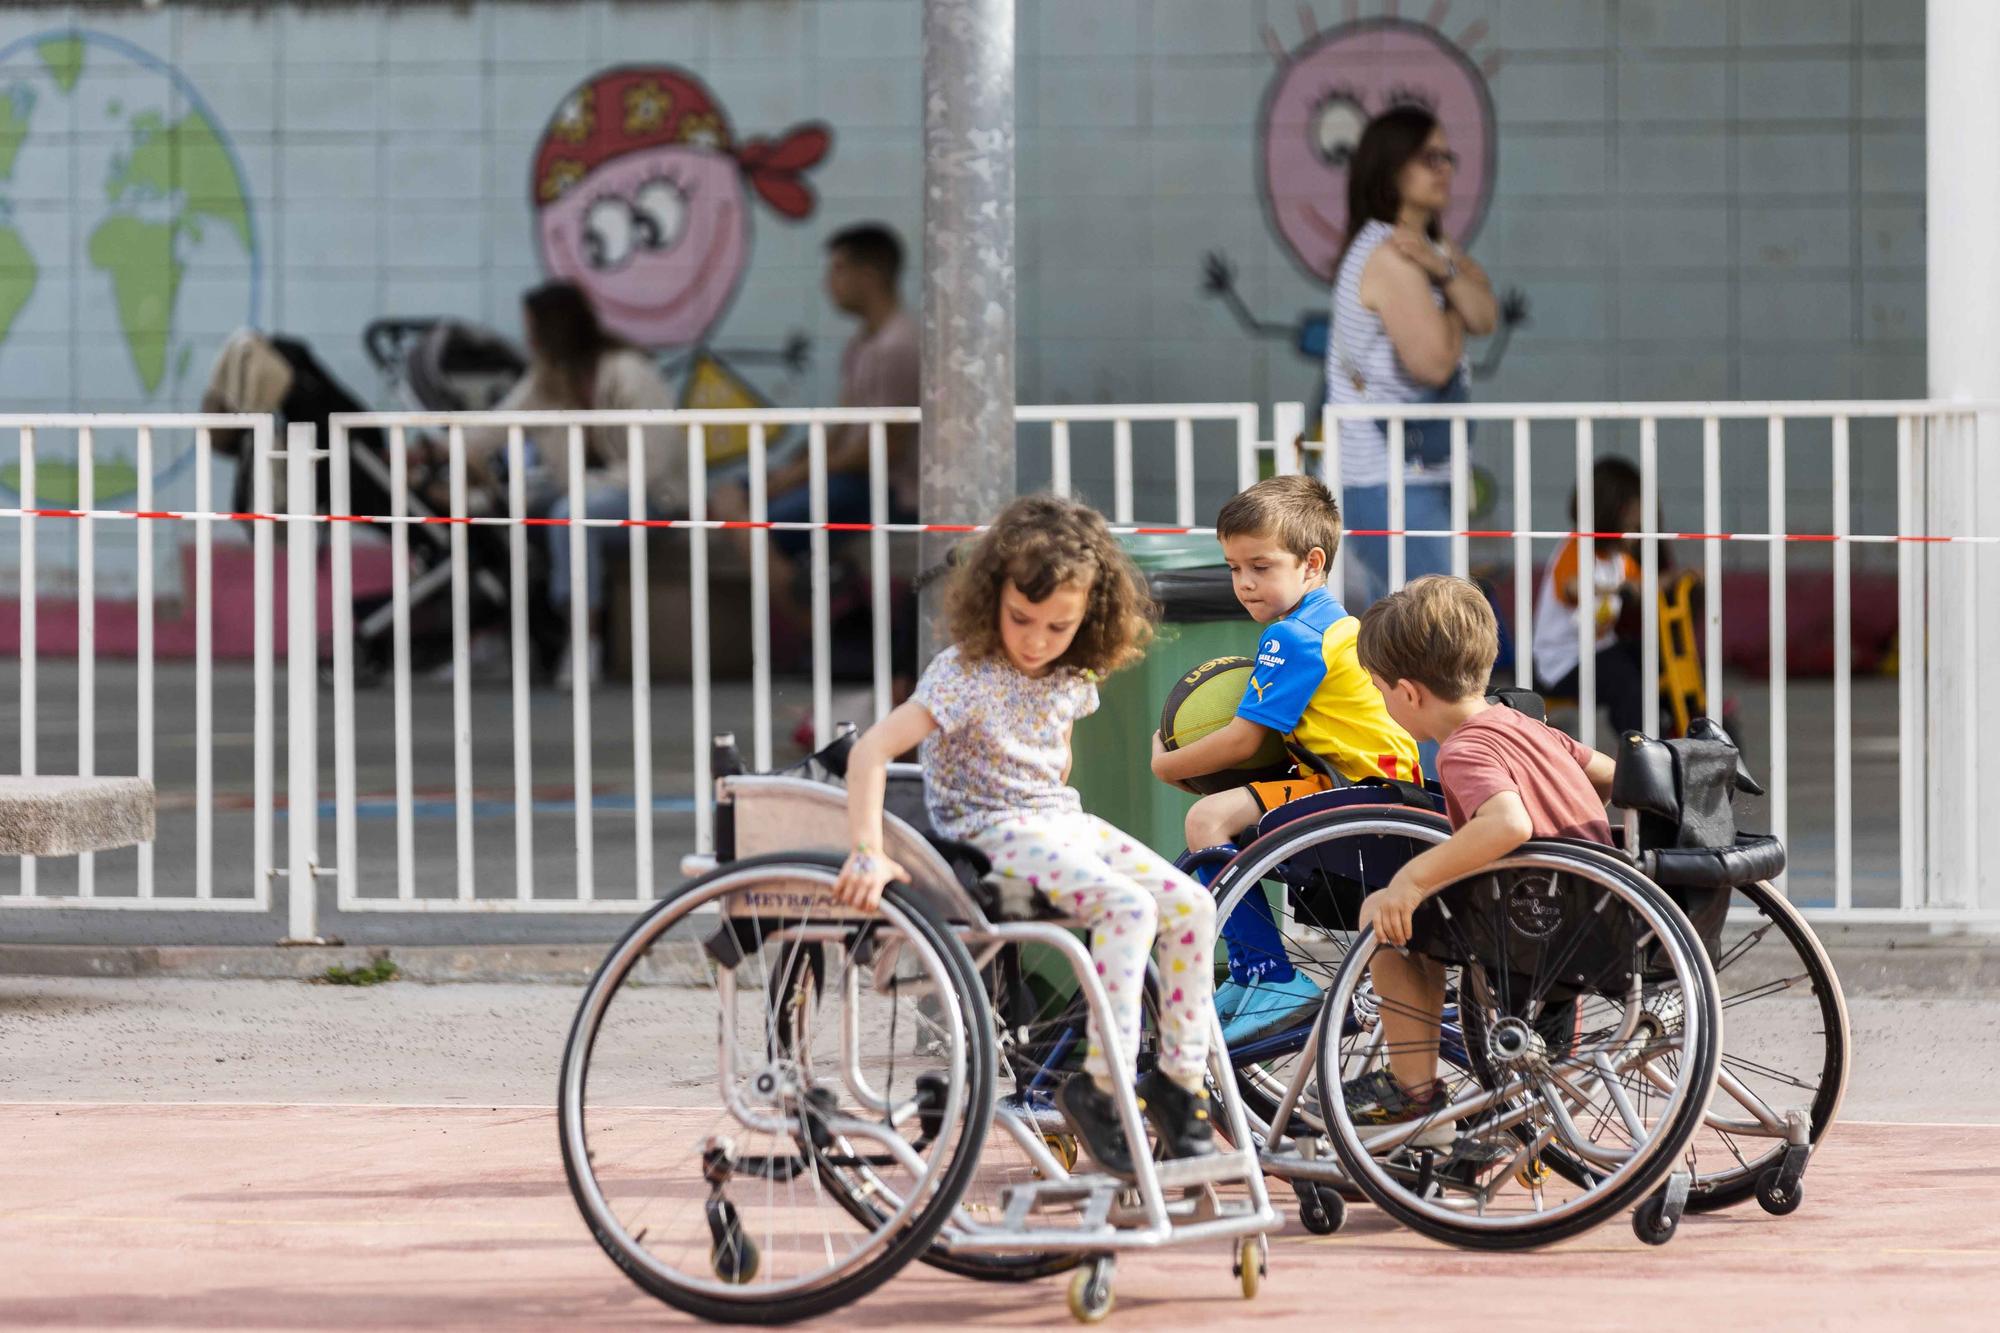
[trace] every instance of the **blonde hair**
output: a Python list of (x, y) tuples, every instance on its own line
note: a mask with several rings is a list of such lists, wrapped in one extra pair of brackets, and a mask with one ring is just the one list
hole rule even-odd
[(1223, 540), (1240, 536), (1268, 537), (1303, 562), (1315, 547), (1323, 551), (1325, 561), (1330, 564), (1338, 548), (1341, 534), (1341, 520), (1338, 504), (1330, 490), (1317, 479), (1297, 473), (1264, 478), (1226, 501), (1216, 519), (1217, 538)]
[(1468, 580), (1444, 575), (1425, 575), (1375, 603), (1361, 617), (1356, 648), (1361, 666), (1386, 683), (1405, 680), (1422, 686), (1440, 699), (1454, 701), (1485, 693), (1498, 652), (1498, 627), (1492, 609), (1479, 589)]
[(944, 613), (947, 634), (967, 658), (992, 658), (1003, 652), (999, 628), (1001, 594), (1009, 581), (1031, 602), (1040, 603), (1064, 585), (1089, 588), (1087, 607), (1072, 644), (1056, 664), (1106, 675), (1140, 658), (1153, 632), (1154, 609), (1143, 580), (1099, 513), (1089, 507), (1051, 494), (1023, 497), (1009, 504), (960, 556), (946, 591)]

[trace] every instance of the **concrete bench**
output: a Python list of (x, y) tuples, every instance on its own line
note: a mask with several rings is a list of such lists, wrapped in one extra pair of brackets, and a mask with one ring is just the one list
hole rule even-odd
[(155, 839), (155, 793), (151, 781), (134, 777), (0, 776), (0, 855), (29, 856), (66, 856), (116, 849)]

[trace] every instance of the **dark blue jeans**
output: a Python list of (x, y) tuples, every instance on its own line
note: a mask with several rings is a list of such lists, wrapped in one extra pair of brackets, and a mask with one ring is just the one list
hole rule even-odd
[[(1247, 895), (1222, 925), (1219, 932), (1225, 942), (1230, 980), (1246, 986), (1256, 981), (1281, 982), (1290, 981), (1295, 971), (1287, 956), (1269, 899), (1261, 886)], [(1193, 872), (1196, 879), (1205, 885), (1211, 883), (1220, 866), (1198, 868)]]
[[(871, 520), (869, 480), (863, 473), (830, 473), (827, 479), (827, 521), (833, 523), (865, 523)], [(770, 498), (767, 505), (768, 520), (772, 522), (807, 522), (811, 520), (810, 487), (799, 487)], [(811, 533), (806, 530), (776, 530), (770, 535), (773, 547), (792, 560), (804, 560), (809, 550)], [(888, 521), (895, 523), (915, 522), (915, 515), (897, 503), (892, 489)], [(840, 537), (854, 534), (832, 534)]]
[[(827, 478), (827, 521), (835, 523), (862, 523), (870, 520), (868, 477), (859, 473), (830, 473)], [(772, 522), (807, 522), (811, 520), (810, 487), (801, 486), (768, 498), (767, 517)], [(811, 533), (806, 530), (774, 530), (769, 537), (773, 547), (792, 560), (804, 560), (809, 550)]]

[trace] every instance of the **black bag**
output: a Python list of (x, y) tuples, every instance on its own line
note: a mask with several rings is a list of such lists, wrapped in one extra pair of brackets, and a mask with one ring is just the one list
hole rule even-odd
[[(1451, 456), (1451, 420), (1441, 418), (1427, 419), (1381, 420), (1386, 439), (1395, 440), (1400, 432), (1405, 464), (1419, 464), (1427, 468), (1441, 467), (1449, 463)], [(1465, 371), (1462, 367), (1444, 385), (1431, 389), (1412, 401), (1422, 403), (1457, 404), (1469, 402), (1469, 387)], [(1468, 449), (1473, 441), (1476, 423), (1468, 420), (1465, 427)]]

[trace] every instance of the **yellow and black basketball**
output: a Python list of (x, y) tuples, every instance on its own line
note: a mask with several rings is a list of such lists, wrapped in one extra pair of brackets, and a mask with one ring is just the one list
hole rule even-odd
[[(1204, 662), (1180, 678), (1169, 691), (1162, 712), (1160, 732), (1165, 748), (1172, 751), (1204, 738), (1230, 722), (1247, 690), (1254, 663), (1247, 657), (1227, 656)], [(1189, 786), (1206, 793), (1226, 790), (1256, 781), (1287, 777), (1292, 766), (1281, 737), (1272, 732), (1261, 750), (1242, 765), (1188, 781)]]

